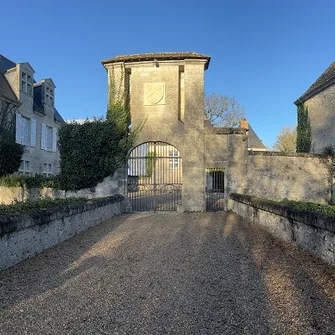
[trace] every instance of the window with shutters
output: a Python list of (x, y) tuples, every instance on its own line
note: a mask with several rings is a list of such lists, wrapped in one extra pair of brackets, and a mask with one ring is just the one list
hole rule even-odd
[(33, 79), (31, 75), (24, 72), (22, 72), (21, 81), (21, 88), (22, 92), (23, 92), (29, 95), (29, 96), (33, 96)]
[(31, 119), (23, 116), (19, 114), (16, 114), (16, 142), (20, 144), (27, 145), (35, 146), (36, 144), (36, 120)]

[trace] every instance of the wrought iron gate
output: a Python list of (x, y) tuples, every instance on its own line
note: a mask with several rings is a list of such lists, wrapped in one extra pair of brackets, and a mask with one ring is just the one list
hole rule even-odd
[(182, 159), (178, 150), (172, 145), (162, 142), (147, 142), (135, 147), (128, 156), (128, 197), (133, 211), (176, 211), (179, 204), (181, 204), (182, 180)]
[(225, 209), (224, 194), (224, 169), (220, 168), (207, 168), (206, 171), (206, 211), (220, 211)]

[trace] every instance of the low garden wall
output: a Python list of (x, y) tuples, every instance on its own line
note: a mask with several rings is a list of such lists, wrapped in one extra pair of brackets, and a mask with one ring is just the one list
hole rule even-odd
[(260, 199), (245, 195), (233, 193), (228, 201), (228, 208), (237, 214), (250, 221), (262, 227), (276, 237), (287, 242), (291, 242), (300, 247), (314, 254), (331, 265), (335, 266), (335, 219), (324, 214), (311, 211), (304, 211), (293, 208), (287, 205)]
[(0, 204), (7, 204), (7, 205), (18, 202), (23, 202), (28, 200), (47, 199), (59, 199), (77, 197), (84, 197), (90, 199), (100, 197), (107, 197), (116, 194), (125, 194), (126, 186), (127, 181), (123, 169), (118, 169), (112, 177), (106, 177), (103, 181), (92, 188), (83, 189), (76, 191), (71, 191), (59, 190), (48, 187), (44, 187), (38, 188), (34, 187), (30, 188), (24, 187), (16, 187), (0, 186)]
[(115, 196), (97, 199), (92, 199), (82, 203), (75, 203), (68, 205), (63, 205), (40, 211), (32, 212), (28, 214), (0, 214), (0, 270), (5, 269), (23, 260), (41, 252), (89, 228), (106, 220), (115, 215), (120, 214), (123, 210), (123, 203), (124, 197), (121, 195), (113, 195)]
[(298, 201), (309, 201), (318, 203), (327, 204), (332, 201), (333, 175), (333, 161), (331, 156), (300, 153), (293, 153), (287, 154), (275, 152), (249, 152), (247, 163), (247, 181), (243, 192), (237, 193), (250, 194), (262, 198), (279, 201), (285, 198)]

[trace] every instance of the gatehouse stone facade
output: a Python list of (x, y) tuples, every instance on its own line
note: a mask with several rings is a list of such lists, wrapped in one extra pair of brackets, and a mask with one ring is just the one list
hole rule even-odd
[[(162, 53), (145, 55), (120, 56), (102, 61), (108, 73), (109, 83), (109, 95), (115, 94), (115, 90), (111, 88), (111, 83), (115, 83), (116, 90), (124, 92), (129, 88), (129, 103), (133, 128), (140, 127), (144, 121), (143, 127), (136, 141), (136, 145), (151, 141), (159, 141), (169, 143), (178, 149), (182, 158), (183, 177), (182, 182), (182, 211), (205, 211), (205, 169), (214, 167), (229, 170), (233, 168), (234, 172), (229, 174), (231, 178), (226, 180), (226, 193), (231, 193), (231, 188), (235, 188), (238, 183), (234, 179), (235, 173), (240, 173), (239, 158), (247, 153), (246, 130), (240, 129), (227, 129), (221, 133), (210, 127), (205, 127), (204, 112), (204, 72), (208, 67), (210, 60), (209, 56), (193, 53)], [(116, 97), (109, 96), (109, 101)]]

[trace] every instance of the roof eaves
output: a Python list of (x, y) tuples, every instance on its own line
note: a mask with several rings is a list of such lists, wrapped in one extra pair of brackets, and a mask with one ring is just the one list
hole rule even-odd
[(107, 59), (101, 61), (102, 65), (119, 62), (135, 62), (155, 60), (155, 59), (160, 60), (174, 60), (197, 59), (205, 59), (206, 63), (205, 67), (207, 70), (211, 58), (210, 56), (193, 52), (165, 52), (160, 53), (148, 53), (140, 54), (126, 55), (122, 55)]
[(317, 87), (311, 90), (309, 89), (300, 97), (293, 103), (297, 106), (302, 103), (303, 103), (319, 93), (323, 91), (329, 87), (335, 84), (335, 75), (334, 77), (329, 79), (329, 80)]

